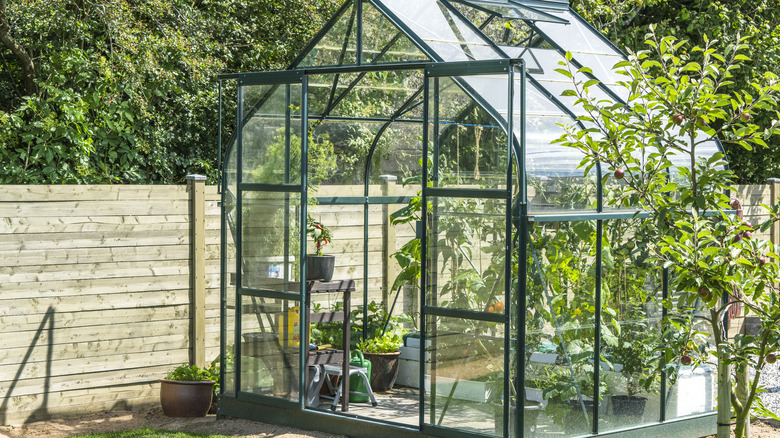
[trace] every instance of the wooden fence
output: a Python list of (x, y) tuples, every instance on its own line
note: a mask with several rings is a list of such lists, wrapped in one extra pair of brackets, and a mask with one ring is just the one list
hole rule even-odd
[(219, 211), (216, 187), (205, 187), (205, 180), (193, 177), (186, 186), (1, 186), (0, 191), (0, 327), (0, 424), (11, 424), (52, 417), (153, 404), (158, 400), (157, 381), (175, 365), (192, 360), (202, 363), (217, 356), (219, 344)]
[[(217, 356), (219, 344), (219, 256), (220, 213), (216, 186), (206, 186), (202, 178), (190, 178), (186, 186), (0, 186), (0, 333), (0, 425), (107, 410), (156, 405), (158, 398), (157, 380), (182, 362), (206, 363)], [(415, 233), (409, 226), (391, 227), (385, 218), (401, 205), (369, 208), (368, 275), (370, 299), (386, 298), (394, 266), (383, 262)], [(363, 280), (363, 206), (319, 206), (310, 210), (332, 228), (336, 240), (330, 249), (340, 256), (336, 275)], [(779, 182), (766, 185), (736, 187), (746, 218), (756, 224), (766, 217), (758, 204), (771, 202), (780, 192)], [(407, 196), (416, 194), (389, 181), (372, 188), (372, 194)], [(333, 186), (322, 189), (320, 196), (362, 196), (362, 187)], [(780, 236), (776, 229), (762, 237)]]

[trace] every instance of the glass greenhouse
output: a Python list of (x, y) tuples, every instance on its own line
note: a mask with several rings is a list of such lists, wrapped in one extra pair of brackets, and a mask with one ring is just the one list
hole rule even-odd
[[(359, 436), (660, 436), (694, 437), (714, 433), (714, 378), (711, 369), (677, 366), (672, 376), (646, 372), (664, 328), (662, 299), (670, 294), (666, 271), (647, 260), (640, 212), (607, 208), (605, 200), (617, 184), (610, 169), (598, 167), (588, 174), (580, 166), (581, 152), (552, 143), (563, 134), (562, 124), (580, 126), (575, 98), (564, 95), (572, 81), (555, 71), (570, 51), (573, 65), (592, 69), (579, 79), (601, 81), (590, 91), (605, 99), (624, 101), (628, 93), (611, 67), (626, 57), (561, 0), (346, 0), (335, 16), (286, 71), (222, 75), (219, 85), (237, 83), (236, 135), (228, 147), (223, 172), (221, 339), (222, 380), (218, 414)], [(402, 351), (369, 360), (352, 351), (371, 342)], [(334, 266), (332, 279), (320, 273), (319, 249)], [(382, 390), (383, 374), (398, 366), (393, 389)], [(715, 141), (696, 150), (707, 157), (723, 149)]]

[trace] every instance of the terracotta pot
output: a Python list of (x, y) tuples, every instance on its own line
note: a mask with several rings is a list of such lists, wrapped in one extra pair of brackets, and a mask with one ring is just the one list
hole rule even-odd
[(326, 282), (330, 282), (332, 278), (335, 265), (335, 255), (325, 255), (321, 256), (313, 255), (306, 255), (306, 270), (307, 274), (306, 276), (308, 281), (319, 280)]
[(163, 411), (166, 416), (173, 417), (204, 417), (207, 413), (211, 405), (214, 385), (215, 381), (176, 381), (161, 379), (160, 395), (160, 399)]
[(387, 391), (392, 389), (398, 374), (400, 350), (392, 353), (363, 353), (365, 359), (369, 360), (372, 366), (371, 370), (370, 383), (373, 391), (378, 392)]

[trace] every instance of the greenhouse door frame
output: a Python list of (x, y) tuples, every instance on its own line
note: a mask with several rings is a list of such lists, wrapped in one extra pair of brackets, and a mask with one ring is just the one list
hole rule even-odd
[[(227, 224), (223, 198), (222, 292), (221, 351), (223, 374), (226, 367), (226, 340), (232, 335), (226, 331), (225, 308), (227, 294), (234, 293), (236, 305), (233, 338), (236, 358), (241, 358), (242, 330), (242, 297), (277, 299), (306, 302), (306, 283), (301, 281), (299, 290), (282, 292), (250, 289), (242, 286), (242, 251), (243, 195), (250, 192), (301, 196), (299, 217), (306, 218), (308, 199), (307, 174), (307, 151), (308, 135), (301, 135), (301, 182), (277, 184), (251, 183), (242, 181), (244, 145), (242, 135), (244, 122), (244, 85), (301, 86), (300, 115), (286, 114), (287, 143), (290, 135), (289, 127), (300, 118), (301, 132), (308, 132), (309, 113), (308, 76), (312, 75), (403, 70), (418, 70), (424, 72), (425, 92), (423, 99), (425, 118), (423, 125), (423, 156), (427, 156), (429, 92), (428, 85), (430, 79), (445, 76), (456, 78), (491, 74), (507, 75), (509, 114), (512, 114), (516, 68), (522, 70), (522, 61), (518, 59), (493, 60), (440, 63), (432, 62), (323, 67), (273, 72), (246, 73), (220, 76), (220, 80), (237, 80), (238, 90), (237, 123), (237, 174), (236, 266), (235, 289), (230, 284), (225, 263), (227, 238), (224, 230)], [(307, 346), (301, 344), (297, 351), (299, 356), (298, 367), (297, 400), (255, 394), (241, 390), (241, 360), (234, 360), (235, 385), (233, 391), (220, 389), (218, 416), (233, 416), (294, 425), (316, 422), (317, 429), (343, 433), (357, 422), (367, 427), (366, 434), (374, 437), (387, 436), (423, 436), (458, 437), (485, 436), (478, 433), (426, 424), (424, 411), (426, 391), (420, 390), (419, 427), (411, 427), (397, 423), (351, 416), (347, 413), (327, 412), (305, 407), (306, 392), (305, 372), (307, 365)], [(519, 222), (513, 215), (512, 189), (513, 185), (513, 159), (519, 172), (524, 172), (518, 157), (518, 141), (512, 134), (513, 117), (504, 118), (491, 112), (496, 121), (507, 133), (507, 189), (503, 190), (424, 188), (423, 197), (442, 195), (460, 197), (486, 197), (506, 199), (507, 236), (511, 236), (512, 225)], [(463, 311), (466, 318), (504, 323), (504, 361), (508, 372), (508, 355), (510, 350), (509, 321), (510, 315), (508, 311), (503, 315), (487, 314), (483, 312)], [(424, 291), (421, 295), (421, 320), (427, 315), (461, 315), (461, 311), (426, 306)], [(302, 219), (295, 230), (286, 224), (288, 248), (291, 233), (299, 232), (300, 254), (306, 254), (306, 223)], [(509, 397), (504, 397), (504, 436), (509, 436)], [(476, 102), (486, 108), (490, 107), (481, 96), (460, 83), (466, 93)], [(296, 262), (301, 278), (305, 278), (306, 258), (302, 256)], [(420, 388), (425, 388), (425, 361), (421, 361)], [(504, 298), (507, 303), (511, 295), (509, 277), (507, 277)], [(511, 260), (510, 251), (520, 250), (507, 243), (507, 259)], [(307, 315), (300, 313), (301, 328), (307, 325)], [(423, 160), (423, 174), (427, 179), (427, 160)], [(227, 187), (227, 173), (223, 173), (222, 187)], [(383, 201), (366, 197), (365, 204)], [(509, 379), (505, 379), (504, 392), (509, 393)], [(427, 243), (427, 233), (422, 236), (423, 249)], [(290, 173), (289, 147), (286, 174)], [(425, 291), (425, 279), (421, 283)], [(519, 189), (524, 193), (522, 182)]]
[[(430, 64), (425, 71), (424, 96), (423, 167), (422, 207), (421, 266), (420, 322), (421, 350), (429, 342), (428, 331), (435, 333), (430, 342), (435, 353), (437, 343), (436, 326), (428, 328), (428, 317), (445, 318), (500, 324), (503, 329), (503, 353), (504, 373), (502, 397), (503, 410), (502, 437), (519, 436), (516, 432), (524, 429), (510, 424), (511, 397), (503, 396), (510, 393), (511, 375), (510, 353), (513, 348), (510, 319), (518, 316), (510, 314), (511, 304), (506, 306), (504, 312), (491, 312), (486, 309), (458, 309), (438, 305), (437, 287), (438, 265), (437, 242), (429, 243), (429, 237), (438, 241), (437, 210), (437, 197), (460, 199), (491, 199), (503, 201), (505, 228), (504, 240), (505, 252), (504, 293), (497, 296), (505, 303), (512, 303), (512, 253), (522, 247), (512, 245), (513, 225), (520, 223), (513, 215), (516, 211), (512, 205), (525, 204), (523, 169), (520, 165), (522, 139), (516, 138), (514, 128), (515, 85), (519, 83), (521, 90), (525, 86), (522, 59), (506, 59), (501, 61), (444, 63)], [(451, 79), (477, 103), (487, 110), (506, 135), (505, 187), (501, 189), (469, 188), (448, 188), (439, 186), (440, 120), (439, 115), (440, 79)], [(430, 365), (421, 353), (420, 368), (420, 388), (426, 388), (426, 375), (430, 380), (430, 403), (425, 405), (425, 391), (420, 391), (420, 430), (427, 434), (445, 436), (485, 436), (483, 434), (441, 426), (451, 398), (459, 379), (455, 381), (449, 395), (442, 395), (446, 398), (443, 409), (437, 406), (436, 381), (436, 355), (431, 354)], [(465, 78), (477, 77), (481, 75), (506, 75), (506, 115), (499, 114), (482, 100), (480, 95), (470, 88)], [(518, 199), (514, 199), (513, 187), (520, 186)], [(513, 163), (518, 163), (519, 176), (513, 173)], [(519, 344), (517, 354), (521, 354), (523, 346)], [(521, 103), (521, 121), (523, 107)], [(520, 293), (514, 293), (516, 299)]]
[[(284, 232), (285, 238), (284, 250), (285, 266), (290, 264), (290, 237), (293, 232), (306, 236), (306, 220), (300, 220), (297, 229), (291, 231), (290, 222), (291, 197), (298, 195), (305, 201), (307, 194), (307, 158), (308, 136), (302, 136), (301, 146), (300, 181), (291, 182), (290, 142), (296, 118), (300, 117), (300, 130), (305, 130), (308, 125), (308, 77), (297, 71), (284, 72), (268, 72), (256, 75), (239, 75), (237, 95), (237, 156), (236, 231), (236, 294), (234, 354), (236, 358), (242, 358), (242, 322), (244, 299), (258, 300), (262, 303), (264, 299), (283, 300), (283, 326), (287, 326), (287, 313), (290, 309), (288, 302), (304, 303), (306, 283), (301, 281), (297, 290), (268, 290), (249, 287), (243, 280), (244, 262), (243, 245), (244, 235), (243, 228), (244, 214), (243, 201), (245, 193), (262, 193), (284, 197), (285, 210)], [(280, 183), (264, 183), (244, 182), (243, 156), (244, 152), (243, 130), (246, 122), (244, 111), (244, 89), (251, 86), (285, 87), (285, 159), (284, 181)], [(297, 387), (290, 386), (289, 392), (298, 394), (297, 401), (271, 396), (265, 396), (242, 391), (242, 360), (234, 360), (235, 373), (234, 388), (237, 399), (287, 409), (303, 408), (305, 401), (305, 374), (300, 371), (305, 370), (307, 349), (299, 341), (298, 352), (298, 378)], [(301, 87), (300, 102), (292, 102), (291, 87)], [(264, 316), (270, 320), (274, 315), (266, 312), (264, 304), (254, 306), (263, 314), (258, 314), (258, 320)], [(305, 278), (306, 270), (305, 258), (298, 257), (301, 278)], [(307, 213), (307, 202), (300, 202), (298, 217), (305, 218)], [(292, 284), (288, 272), (285, 268), (283, 274), (285, 289)], [(306, 254), (306, 238), (300, 240), (299, 254)], [(300, 115), (296, 117), (290, 110), (296, 104), (300, 104)], [(299, 312), (301, 326), (307, 323), (305, 312)], [(288, 331), (284, 330), (283, 344), (288, 344)], [(222, 354), (223, 362), (220, 368), (225, 369), (224, 359), (227, 354)], [(265, 99), (273, 93), (273, 88), (266, 93)], [(282, 373), (286, 375), (289, 371), (285, 368)], [(222, 182), (227, 187), (227, 181)], [(223, 285), (225, 280), (223, 272)]]

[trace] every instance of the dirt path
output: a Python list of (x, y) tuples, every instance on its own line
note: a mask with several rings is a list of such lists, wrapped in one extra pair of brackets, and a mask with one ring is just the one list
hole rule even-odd
[(75, 418), (35, 422), (19, 426), (0, 426), (0, 438), (66, 438), (79, 435), (134, 429), (146, 427), (157, 429), (226, 435), (253, 438), (336, 438), (341, 436), (318, 432), (312, 432), (245, 420), (229, 418), (217, 421), (213, 414), (203, 418), (176, 419), (164, 416), (160, 408), (150, 410), (106, 412)]

